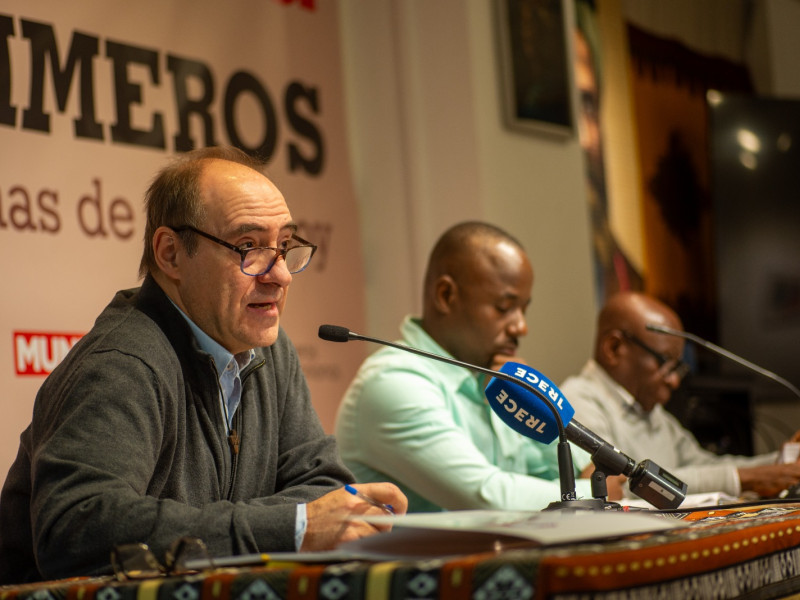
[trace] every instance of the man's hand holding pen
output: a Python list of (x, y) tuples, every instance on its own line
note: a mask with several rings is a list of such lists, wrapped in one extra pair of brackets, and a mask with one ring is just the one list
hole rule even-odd
[(369, 504), (378, 508), (379, 508), (388, 514), (394, 515), (395, 511), (393, 505), (382, 503), (360, 491), (352, 485), (348, 484), (344, 486), (345, 491), (363, 500)]
[(351, 485), (329, 493), (306, 505), (307, 525), (301, 551), (332, 549), (342, 543), (391, 529), (391, 525), (374, 525), (358, 519), (349, 518), (355, 515), (387, 515), (390, 507), (394, 514), (405, 514), (407, 507), (407, 499), (397, 486), (390, 483), (370, 483)]

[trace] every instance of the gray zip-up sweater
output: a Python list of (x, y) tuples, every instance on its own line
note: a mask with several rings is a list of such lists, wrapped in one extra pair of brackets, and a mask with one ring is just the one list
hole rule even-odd
[(239, 438), (238, 453), (233, 449), (220, 407), (218, 382), (212, 357), (200, 349), (186, 321), (149, 276), (140, 288), (118, 292), (91, 329), (46, 380), (37, 395), (31, 424), (22, 434), (18, 456), (10, 470), (0, 497), (0, 584), (104, 572), (108, 568), (110, 552), (115, 544), (146, 541), (159, 557), (172, 541), (187, 534), (203, 538), (213, 555), (294, 550), (297, 503), (309, 502), (354, 479), (340, 461), (333, 438), (325, 435), (310, 402), (309, 391), (294, 348), (282, 329), (274, 345), (256, 350), (256, 357), (242, 374), (242, 399), (232, 424)]

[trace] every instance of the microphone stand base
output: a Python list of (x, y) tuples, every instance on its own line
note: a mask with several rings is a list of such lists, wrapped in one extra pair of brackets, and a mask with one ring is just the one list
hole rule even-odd
[(593, 511), (616, 510), (623, 510), (622, 506), (614, 502), (608, 502), (601, 498), (593, 498), (589, 499), (566, 500), (551, 502), (544, 510), (557, 510), (576, 511), (580, 510)]

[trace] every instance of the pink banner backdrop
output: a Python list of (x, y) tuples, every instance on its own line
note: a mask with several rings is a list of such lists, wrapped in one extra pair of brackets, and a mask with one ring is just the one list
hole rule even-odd
[(357, 217), (346, 152), (338, 15), (335, 3), (309, 0), (190, 0), (119, 2), (80, 0), (74, 2), (7, 0), (0, 12), (0, 241), (3, 289), (0, 301), (0, 374), (4, 418), (0, 422), (0, 479), (4, 478), (16, 452), (19, 434), (29, 421), (35, 395), (46, 374), (53, 369), (118, 289), (136, 286), (143, 231), (143, 193), (154, 173), (173, 154), (209, 144), (235, 144), (268, 157), (268, 173), (283, 192), (302, 234), (321, 246), (310, 268), (295, 278), (283, 323), (298, 348), (322, 422), (330, 432), (338, 400), (366, 350), (358, 345), (335, 346), (317, 339), (318, 324), (335, 321), (359, 330), (364, 322), (363, 275)]

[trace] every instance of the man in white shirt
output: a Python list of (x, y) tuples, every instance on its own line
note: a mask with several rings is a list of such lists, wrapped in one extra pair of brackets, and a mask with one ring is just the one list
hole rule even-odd
[(559, 387), (575, 408), (576, 419), (636, 460), (651, 459), (687, 483), (690, 493), (718, 491), (737, 496), (744, 491), (753, 491), (764, 497), (772, 497), (800, 481), (800, 464), (776, 464), (777, 452), (751, 457), (728, 455), (720, 456), (703, 449), (691, 433), (663, 408), (687, 371), (686, 366), (681, 360), (685, 340), (646, 330), (647, 323), (683, 330), (682, 324), (676, 313), (655, 298), (640, 293), (622, 292), (611, 297), (599, 315), (595, 344), (594, 358), (589, 360), (579, 375), (569, 378)]

